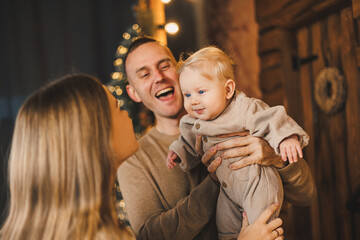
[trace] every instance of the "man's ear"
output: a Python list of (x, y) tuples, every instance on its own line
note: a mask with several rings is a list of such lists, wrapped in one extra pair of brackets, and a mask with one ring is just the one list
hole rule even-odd
[(134, 101), (139, 103), (143, 101), (141, 99), (134, 88), (133, 88), (129, 83), (126, 87), (127, 92), (130, 98)]
[(227, 99), (231, 99), (233, 96), (235, 89), (235, 85), (236, 85), (234, 81), (232, 79), (228, 79), (225, 84), (226, 98)]

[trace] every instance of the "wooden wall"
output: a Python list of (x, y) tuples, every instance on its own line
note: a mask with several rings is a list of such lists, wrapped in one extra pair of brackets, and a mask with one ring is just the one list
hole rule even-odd
[(238, 88), (245, 92), (249, 96), (261, 98), (261, 92), (259, 88), (259, 75), (260, 69), (259, 58), (257, 54), (258, 48), (258, 25), (255, 18), (255, 6), (253, 0), (208, 0), (206, 3), (208, 39), (210, 44), (215, 44), (231, 55), (236, 65), (235, 70), (235, 80)]
[[(311, 239), (315, 240), (350, 239), (360, 239), (360, 105), (360, 0), (256, 0), (252, 1), (240, 0), (209, 0), (207, 5), (209, 38), (211, 42), (240, 57), (236, 61), (241, 64), (249, 59), (248, 65), (254, 66), (248, 78), (252, 79), (249, 84), (241, 85), (249, 95), (259, 96), (271, 106), (280, 104), (285, 105), (289, 114), (308, 132), (311, 138), (309, 146), (304, 149), (305, 155), (313, 174), (318, 194), (311, 207), (297, 207), (285, 202), (280, 216), (284, 219), (285, 239)], [(255, 6), (256, 23), (252, 21), (251, 6)], [(249, 57), (253, 52), (248, 49), (255, 49), (259, 60)], [(241, 80), (247, 78), (246, 74), (237, 76)], [(248, 36), (252, 41), (247, 42), (242, 39)], [(255, 70), (260, 60), (260, 71)], [(254, 89), (248, 88), (250, 84)]]
[[(360, 110), (359, 51), (359, 31), (360, 1), (333, 0), (323, 1), (297, 0), (299, 1), (281, 0), (272, 1), (256, 0), (256, 11), (260, 29), (259, 53), (261, 61), (260, 87), (263, 92), (264, 100), (273, 104), (285, 104), (291, 116), (300, 122), (311, 138), (310, 144), (305, 150), (305, 157), (311, 168), (317, 187), (318, 195), (311, 207), (310, 215), (304, 214), (298, 209), (292, 207), (289, 221), (285, 224), (286, 239), (360, 239), (359, 189), (360, 181)], [(324, 108), (324, 100), (327, 106), (335, 106), (339, 101), (338, 108)], [(339, 70), (339, 75), (327, 70), (329, 68)], [(324, 90), (325, 94), (321, 95), (321, 85), (325, 81)], [(341, 98), (336, 94), (341, 90), (345, 93)], [(328, 75), (319, 75), (325, 68)], [(340, 81), (334, 81), (335, 76)], [(299, 227), (299, 219), (302, 223)]]

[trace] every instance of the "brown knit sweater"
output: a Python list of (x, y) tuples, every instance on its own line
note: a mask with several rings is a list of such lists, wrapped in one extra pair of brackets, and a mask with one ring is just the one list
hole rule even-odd
[[(201, 164), (187, 172), (183, 172), (180, 168), (168, 169), (165, 163), (170, 144), (177, 139), (178, 135), (170, 136), (162, 134), (154, 128), (140, 140), (140, 149), (119, 167), (118, 176), (121, 190), (125, 201), (130, 223), (133, 228), (138, 239), (217, 239), (217, 233), (215, 221), (215, 210), (220, 187), (209, 177), (205, 167)], [(286, 168), (279, 170), (284, 186), (285, 196), (293, 203), (303, 205), (309, 205), (315, 194), (315, 189), (311, 173), (305, 161), (301, 160), (296, 163), (288, 165)]]

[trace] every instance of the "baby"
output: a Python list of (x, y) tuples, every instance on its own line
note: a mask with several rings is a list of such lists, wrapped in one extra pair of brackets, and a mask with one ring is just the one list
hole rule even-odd
[[(309, 138), (305, 131), (291, 118), (287, 115), (283, 106), (270, 107), (259, 99), (249, 98), (243, 93), (235, 91), (234, 72), (231, 60), (224, 52), (215, 47), (206, 47), (191, 55), (187, 60), (179, 62), (178, 69), (180, 86), (184, 97), (184, 106), (188, 114), (183, 117), (180, 122), (180, 128), (181, 134), (178, 140), (171, 144), (166, 163), (169, 168), (173, 168), (176, 163), (186, 172), (201, 162), (201, 156), (195, 150), (196, 135), (202, 135), (202, 146), (204, 152), (213, 146), (230, 138), (217, 137), (219, 135), (249, 130), (251, 135), (265, 138), (274, 149), (276, 153), (281, 155), (284, 162), (288, 159), (290, 163), (297, 161), (297, 153), (302, 158), (302, 148), (308, 144)], [(220, 193), (218, 198), (216, 220), (220, 239), (236, 239), (242, 227), (242, 212), (246, 211), (250, 224), (271, 204), (277, 201), (281, 207), (283, 198), (283, 190), (281, 180), (276, 170), (269, 166), (262, 166), (254, 164), (235, 171), (228, 168), (229, 164), (239, 160), (239, 158), (224, 159), (216, 171), (217, 176), (221, 184)], [(279, 209), (272, 218), (278, 217), (280, 206)], [(220, 150), (213, 159), (220, 155)]]

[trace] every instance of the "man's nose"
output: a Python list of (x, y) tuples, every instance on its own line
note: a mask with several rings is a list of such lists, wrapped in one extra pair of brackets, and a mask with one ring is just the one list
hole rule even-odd
[(154, 72), (154, 79), (155, 83), (162, 81), (164, 78), (163, 74), (159, 69), (155, 69)]

